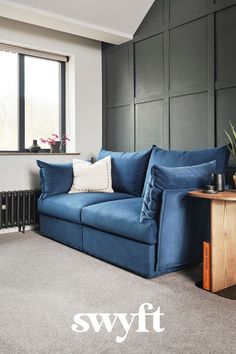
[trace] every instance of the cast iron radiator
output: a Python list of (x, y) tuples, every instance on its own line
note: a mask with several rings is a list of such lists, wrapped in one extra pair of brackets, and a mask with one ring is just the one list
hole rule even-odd
[(25, 231), (25, 226), (38, 224), (37, 200), (41, 192), (38, 190), (26, 190), (22, 191), (14, 191), (0, 192), (0, 229), (18, 227), (19, 231)]

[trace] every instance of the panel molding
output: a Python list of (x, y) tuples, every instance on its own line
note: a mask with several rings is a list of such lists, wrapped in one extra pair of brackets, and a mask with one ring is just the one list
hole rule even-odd
[(207, 16), (209, 13), (210, 12), (208, 8), (203, 8), (203, 9), (196, 11), (190, 13), (182, 17), (177, 18), (177, 19), (170, 22), (170, 28), (172, 29), (183, 25), (187, 23), (192, 22), (203, 17)]
[[(170, 148), (170, 33), (171, 32), (167, 31), (164, 34), (164, 114), (163, 112), (164, 120), (164, 137), (163, 146), (166, 150)], [(170, 16), (170, 4), (169, 0), (168, 1), (164, 10), (165, 12), (165, 20), (169, 22)]]
[(125, 99), (121, 100), (117, 100), (111, 101), (107, 103), (105, 103), (105, 105), (107, 109), (112, 108), (124, 106), (129, 105), (131, 101), (131, 99)]
[(131, 123), (130, 121), (132, 131), (131, 138), (130, 136), (132, 146), (131, 149), (131, 150), (135, 151), (136, 141), (136, 135), (135, 130), (136, 132), (135, 121), (135, 114), (134, 97), (135, 93), (134, 84), (134, 44), (132, 43), (130, 44), (129, 45), (129, 70), (130, 90), (130, 109)]
[(135, 97), (134, 102), (136, 104), (148, 102), (160, 100), (164, 99), (164, 95), (162, 94), (151, 94), (151, 95), (144, 97)]
[(106, 84), (105, 74), (106, 70), (106, 62), (105, 57), (106, 59), (104, 48), (102, 51), (102, 106), (102, 130), (102, 145), (104, 148), (107, 144), (107, 108), (106, 105), (107, 107), (106, 91), (107, 93)]
[(215, 90), (223, 89), (225, 88), (229, 88), (236, 87), (236, 77), (234, 78), (229, 79), (225, 80), (217, 81), (215, 83)]
[(224, 0), (221, 2), (218, 0), (214, 0), (213, 9), (214, 12), (219, 11), (223, 9), (225, 9), (232, 6), (236, 5), (236, 0)]
[(214, 22), (215, 22), (214, 14), (210, 14), (208, 17), (208, 142), (209, 146), (213, 146), (212, 147), (216, 145), (216, 140), (215, 133), (216, 129), (215, 106), (215, 30), (215, 26)]
[(169, 91), (169, 97), (172, 97), (183, 96), (195, 93), (199, 93), (208, 91), (208, 84), (204, 83), (196, 85), (191, 85), (184, 87), (181, 89), (174, 91)]

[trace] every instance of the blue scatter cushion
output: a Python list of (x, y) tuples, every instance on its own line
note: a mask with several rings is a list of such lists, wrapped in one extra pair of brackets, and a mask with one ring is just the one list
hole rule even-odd
[(188, 151), (162, 150), (164, 149), (159, 148), (154, 145), (152, 149), (151, 155), (148, 166), (145, 182), (143, 193), (144, 196), (146, 186), (151, 173), (151, 169), (153, 165), (169, 167), (179, 167), (196, 165), (216, 160), (216, 173), (225, 173), (228, 165), (229, 157), (229, 150), (227, 145), (215, 148), (210, 148), (202, 150)]
[(37, 163), (40, 168), (40, 177), (41, 189), (43, 197), (46, 198), (57, 194), (66, 193), (70, 190), (73, 180), (73, 172), (72, 163), (64, 164), (54, 164), (48, 163), (38, 160), (37, 159)]
[(189, 189), (202, 188), (206, 185), (211, 183), (211, 174), (216, 172), (216, 160), (194, 166), (176, 167), (152, 166), (151, 172), (145, 193), (140, 217), (140, 222), (143, 222), (147, 218), (157, 219), (159, 215), (161, 204), (162, 198), (162, 194), (163, 190), (176, 189)]
[(137, 196), (141, 196), (148, 164), (151, 152), (151, 150), (147, 150), (138, 152), (115, 152), (109, 151), (102, 149), (99, 154), (98, 160), (110, 155), (112, 160), (112, 186), (115, 191), (127, 193)]

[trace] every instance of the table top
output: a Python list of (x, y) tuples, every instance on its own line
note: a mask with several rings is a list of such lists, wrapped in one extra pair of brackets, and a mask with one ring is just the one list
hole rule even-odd
[(194, 197), (206, 199), (212, 200), (227, 201), (235, 201), (236, 203), (236, 190), (231, 191), (227, 191), (216, 193), (218, 194), (213, 194), (203, 193), (202, 190), (198, 190), (196, 191), (192, 191), (188, 193), (190, 195), (188, 196)]

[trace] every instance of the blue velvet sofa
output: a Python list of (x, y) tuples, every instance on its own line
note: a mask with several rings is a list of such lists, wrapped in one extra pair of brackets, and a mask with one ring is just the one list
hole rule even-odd
[(98, 160), (110, 154), (112, 158), (112, 176), (114, 193), (80, 193), (68, 194), (73, 178), (72, 164), (58, 165), (48, 164), (39, 161), (42, 194), (38, 202), (38, 209), (40, 217), (40, 230), (41, 234), (71, 247), (148, 278), (153, 277), (179, 269), (202, 260), (202, 241), (209, 238), (209, 208), (208, 201), (199, 199), (192, 200), (188, 195), (189, 188), (162, 189), (158, 215), (157, 219), (147, 218), (144, 222), (140, 222), (140, 213), (143, 206), (145, 191), (151, 171), (153, 165), (172, 167), (190, 166), (216, 160), (216, 172), (225, 172), (228, 163), (229, 155), (227, 147), (222, 147), (190, 152), (162, 150), (154, 146), (150, 151), (135, 153), (117, 153), (101, 150)]

